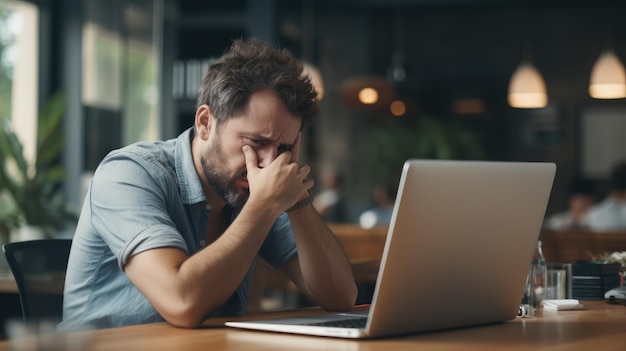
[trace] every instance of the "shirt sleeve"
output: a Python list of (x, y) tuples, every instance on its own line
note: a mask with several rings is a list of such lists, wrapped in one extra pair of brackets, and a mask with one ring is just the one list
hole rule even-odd
[(290, 221), (286, 213), (283, 213), (273, 225), (260, 250), (259, 255), (272, 266), (273, 269), (277, 269), (284, 263), (293, 257), (297, 252), (294, 234)]
[(173, 194), (167, 194), (168, 189), (164, 184), (171, 175), (164, 170), (164, 166), (156, 161), (131, 152), (113, 152), (103, 161), (94, 175), (91, 187), (91, 221), (98, 232), (117, 258), (119, 266), (122, 270), (128, 259), (134, 254), (154, 248), (167, 247), (179, 248), (189, 253), (186, 243), (176, 229), (175, 225), (168, 214), (166, 197)]

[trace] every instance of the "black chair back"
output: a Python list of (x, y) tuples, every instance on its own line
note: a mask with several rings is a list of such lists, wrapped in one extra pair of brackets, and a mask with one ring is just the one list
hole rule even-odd
[(72, 239), (43, 239), (37, 240), (8, 243), (3, 245), (3, 250), (8, 264), (14, 276), (19, 294), (23, 316), (25, 322), (46, 319), (61, 320), (62, 316), (63, 295), (65, 276)]

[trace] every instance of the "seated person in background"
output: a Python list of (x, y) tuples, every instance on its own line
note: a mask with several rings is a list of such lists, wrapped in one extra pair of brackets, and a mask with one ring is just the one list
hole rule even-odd
[(610, 192), (604, 200), (592, 208), (588, 215), (588, 222), (591, 230), (605, 231), (618, 230), (626, 230), (626, 161), (615, 166), (612, 171), (610, 182)]
[(357, 291), (349, 260), (339, 242), (312, 206), (310, 167), (298, 164), (301, 131), (318, 111), (317, 95), (300, 62), (288, 50), (271, 48), (259, 39), (236, 40), (220, 60), (209, 67), (200, 88), (193, 126), (169, 141), (140, 142), (109, 153), (96, 170), (86, 197), (71, 249), (65, 285), (63, 320), (58, 329), (62, 331), (90, 328), (102, 328), (167, 321), (174, 326), (190, 328), (199, 326), (208, 316), (243, 315), (247, 307), (257, 255), (285, 274), (314, 303), (330, 310), (350, 310), (356, 301)]
[(359, 223), (361, 227), (368, 229), (373, 227), (382, 225), (385, 226), (391, 222), (391, 218), (395, 201), (396, 189), (392, 186), (382, 184), (375, 187), (373, 191), (373, 198), (375, 205), (374, 207), (363, 212), (359, 218)]
[(557, 213), (551, 216), (546, 220), (545, 227), (549, 229), (555, 229), (588, 228), (588, 212), (594, 205), (596, 197), (596, 193), (594, 185), (592, 181), (585, 179), (576, 179), (570, 186), (568, 194), (568, 209), (563, 212)]
[(347, 222), (348, 218), (342, 186), (343, 186), (343, 180), (342, 176), (334, 171), (327, 171), (323, 176), (322, 181), (323, 189), (314, 198), (313, 205), (318, 212), (326, 222), (335, 223), (340, 223)]

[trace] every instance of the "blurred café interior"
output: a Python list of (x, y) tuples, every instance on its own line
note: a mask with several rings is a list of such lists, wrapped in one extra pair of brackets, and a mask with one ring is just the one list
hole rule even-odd
[[(47, 147), (49, 166), (64, 169), (64, 177), (50, 179), (54, 186), (45, 196), (61, 198), (67, 208), (79, 209), (90, 175), (107, 152), (139, 140), (162, 140), (172, 138), (192, 125), (198, 88), (204, 72), (236, 38), (257, 37), (293, 51), (304, 62), (322, 97), (319, 117), (303, 134), (302, 162), (312, 165), (316, 182), (315, 193), (322, 195), (331, 182), (337, 186), (345, 210), (340, 218), (328, 221), (358, 225), (363, 212), (373, 205), (375, 189), (396, 185), (404, 159), (425, 158), (505, 161), (548, 161), (557, 163), (557, 173), (546, 216), (567, 210), (570, 184), (581, 177), (593, 182), (598, 201), (609, 193), (611, 169), (626, 158), (626, 90), (624, 68), (626, 60), (626, 2), (619, 0), (244, 0), (215, 1), (173, 0), (4, 0), (0, 2), (0, 123), (9, 122), (23, 145), (24, 158), (31, 164), (31, 177), (42, 137), (42, 124), (53, 123), (55, 113), (63, 115)], [(71, 237), (74, 231), (71, 223), (52, 236)], [(11, 201), (0, 184), (0, 204)], [(0, 227), (3, 241), (9, 240), (9, 229)], [(617, 93), (595, 84), (617, 85)], [(326, 176), (335, 177), (335, 181), (326, 183)]]

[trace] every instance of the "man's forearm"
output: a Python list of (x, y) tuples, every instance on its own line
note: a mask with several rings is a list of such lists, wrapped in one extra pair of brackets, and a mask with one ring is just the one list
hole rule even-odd
[(246, 274), (275, 219), (270, 214), (251, 204), (245, 206), (237, 218), (218, 240), (189, 258), (182, 251), (174, 249), (156, 249), (137, 254), (126, 264), (125, 271), (131, 280), (165, 319), (174, 325), (184, 327), (194, 327), (200, 324), (207, 315), (221, 305), (230, 297)]
[(335, 310), (349, 310), (356, 302), (357, 289), (349, 259), (340, 243), (313, 207), (309, 205), (288, 213), (294, 230), (298, 251), (298, 262), (302, 280), (300, 288), (315, 302), (326, 309)]
[[(190, 275), (186, 281), (196, 286), (194, 290), (198, 295), (192, 299), (206, 306), (207, 312), (211, 312), (229, 297), (245, 277), (268, 233), (278, 215), (268, 212), (263, 204), (247, 203), (233, 223), (226, 230), (219, 239), (187, 260), (181, 269), (185, 269)], [(216, 291), (216, 286), (220, 298), (211, 304), (207, 304), (207, 291)], [(185, 267), (188, 263), (190, 267)]]

